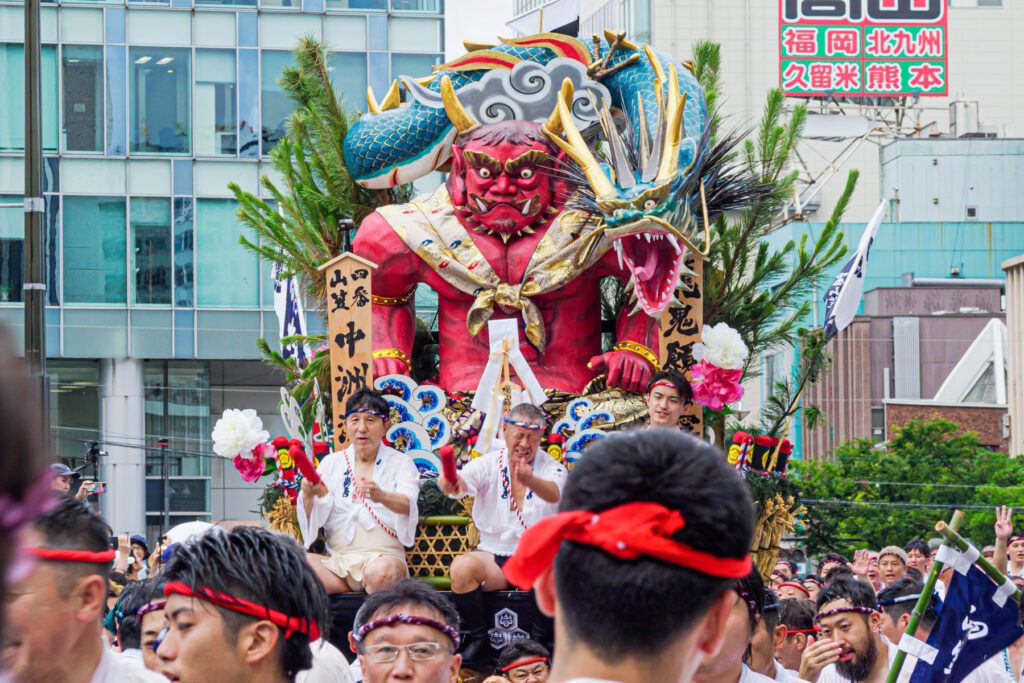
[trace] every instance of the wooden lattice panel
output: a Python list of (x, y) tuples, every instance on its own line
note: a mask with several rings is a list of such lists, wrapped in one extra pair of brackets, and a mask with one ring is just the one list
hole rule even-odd
[(450, 565), (455, 557), (472, 549), (469, 542), (469, 518), (453, 517), (428, 517), (420, 521), (412, 548), (407, 550), (406, 555), (410, 575), (414, 577), (448, 577)]

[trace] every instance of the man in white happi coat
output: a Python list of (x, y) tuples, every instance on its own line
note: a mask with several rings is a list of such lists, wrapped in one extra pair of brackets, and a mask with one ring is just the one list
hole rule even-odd
[(457, 482), (451, 482), (442, 475), (439, 479), (439, 487), (449, 495), (474, 497), (472, 518), (481, 535), (478, 550), (458, 556), (450, 568), (453, 596), (465, 630), (469, 632), (462, 653), (465, 666), (486, 665), (489, 651), (483, 593), (507, 589), (509, 585), (500, 569), (514, 551), (524, 530), (544, 517), (555, 513), (567, 472), (559, 462), (540, 449), (546, 427), (546, 415), (538, 408), (528, 403), (514, 406), (505, 419), (504, 447), (474, 459), (462, 468)]
[(353, 394), (346, 403), (345, 426), (350, 443), (346, 449), (326, 455), (317, 469), (322, 481), (315, 485), (303, 478), (298, 502), (300, 531), (307, 546), (315, 540), (319, 527), (325, 528), (329, 556), (308, 554), (307, 558), (329, 594), (364, 590), (368, 593), (388, 588), (408, 575), (404, 548), (413, 544), (418, 518), (419, 473), (413, 461), (403, 453), (381, 444), (388, 425), (389, 406), (380, 394), (366, 388)]

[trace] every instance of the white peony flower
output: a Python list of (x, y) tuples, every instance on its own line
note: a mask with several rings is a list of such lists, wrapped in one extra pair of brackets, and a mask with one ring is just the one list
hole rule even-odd
[(226, 458), (233, 458), (239, 455), (248, 456), (252, 449), (268, 440), (270, 435), (267, 431), (263, 429), (263, 425), (255, 410), (251, 409), (240, 410), (234, 409), (226, 409), (215, 425), (212, 434), (214, 452)]
[(716, 325), (704, 327), (701, 336), (703, 343), (695, 343), (692, 352), (693, 357), (697, 362), (706, 361), (710, 364), (723, 369), (740, 369), (749, 352), (740, 335), (737, 331), (724, 322)]

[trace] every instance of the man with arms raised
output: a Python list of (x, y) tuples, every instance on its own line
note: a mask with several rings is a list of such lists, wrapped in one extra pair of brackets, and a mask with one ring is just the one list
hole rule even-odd
[(468, 633), (463, 655), (468, 667), (474, 668), (487, 664), (490, 647), (482, 592), (502, 590), (509, 586), (500, 569), (514, 551), (524, 530), (541, 519), (556, 512), (566, 474), (565, 468), (540, 448), (546, 425), (546, 415), (538, 408), (529, 404), (521, 404), (512, 408), (505, 420), (504, 447), (473, 460), (461, 469), (457, 482), (448, 481), (443, 475), (439, 478), (439, 486), (445, 493), (474, 496), (472, 518), (481, 535), (478, 550), (458, 556), (453, 562), (450, 571), (455, 602)]
[(238, 527), (229, 532), (217, 528), (179, 546), (163, 574), (167, 632), (157, 648), (164, 676), (181, 683), (291, 683), (299, 671), (310, 668), (312, 661), (310, 643), (318, 638), (328, 621), (327, 595), (293, 538), (252, 527)]
[(380, 394), (366, 388), (354, 393), (347, 401), (344, 419), (350, 446), (324, 458), (317, 469), (323, 481), (315, 485), (303, 478), (298, 504), (300, 532), (307, 546), (315, 540), (320, 526), (325, 527), (329, 557), (309, 553), (308, 560), (329, 594), (363, 590), (369, 593), (391, 586), (408, 574), (404, 548), (412, 545), (418, 520), (417, 501), (419, 490), (419, 473), (413, 461), (403, 453), (381, 444), (389, 422), (389, 406)]
[(462, 658), (456, 653), (459, 646), (459, 615), (444, 597), (422, 582), (409, 579), (400, 582), (391, 588), (377, 592), (367, 598), (357, 613), (349, 640), (350, 646), (357, 653), (364, 683), (383, 683), (391, 681), (408, 681), (412, 683), (456, 683)]
[(655, 374), (647, 384), (646, 399), (650, 417), (650, 427), (655, 428), (660, 427), (679, 428), (679, 418), (688, 411), (692, 402), (692, 389), (689, 383), (677, 372), (670, 370), (664, 370)]
[(672, 430), (651, 430), (612, 435), (592, 446), (568, 478), (557, 513), (528, 529), (503, 571), (511, 583), (525, 589), (534, 586), (540, 608), (555, 619), (555, 656), (548, 683), (601, 680), (625, 683), (676, 683), (690, 680), (703, 658), (717, 653), (723, 644), (726, 623), (738, 597), (732, 589), (738, 578), (748, 577), (753, 565), (748, 553), (755, 519), (749, 490), (718, 451), (692, 437)]
[(108, 579), (115, 552), (109, 547), (107, 527), (85, 504), (66, 497), (49, 513), (35, 520), (23, 534), (24, 552), (35, 558), (37, 564), (27, 577), (9, 587), (4, 607), (3, 649), (0, 670), (6, 671), (14, 682), (111, 683), (159, 682), (165, 679), (145, 669), (141, 663), (122, 659), (107, 647), (101, 634)]

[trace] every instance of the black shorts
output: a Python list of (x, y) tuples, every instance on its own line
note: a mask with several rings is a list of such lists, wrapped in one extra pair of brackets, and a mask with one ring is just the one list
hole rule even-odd
[(495, 562), (499, 568), (503, 568), (505, 564), (510, 558), (510, 556), (494, 555)]

